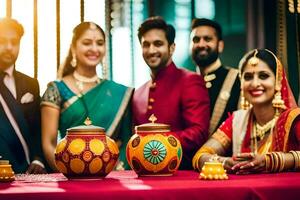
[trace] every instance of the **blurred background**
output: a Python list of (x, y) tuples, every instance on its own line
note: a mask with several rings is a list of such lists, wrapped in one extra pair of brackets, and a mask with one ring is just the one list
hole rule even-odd
[[(115, 81), (128, 86), (137, 87), (149, 79), (149, 73), (147, 65), (143, 61), (140, 45), (137, 36), (137, 30), (140, 24), (148, 17), (158, 15), (162, 17), (176, 28), (176, 48), (173, 59), (177, 65), (195, 71), (195, 67), (189, 56), (189, 39), (191, 20), (196, 17), (203, 17), (215, 20), (222, 25), (225, 44), (225, 50), (221, 57), (223, 63), (228, 66), (237, 67), (239, 61), (245, 52), (254, 48), (267, 48), (275, 52), (285, 67), (295, 96), (299, 97), (300, 44), (299, 38), (300, 26), (300, 0), (163, 0), (39, 0), (0, 0), (0, 17), (11, 17), (17, 19), (25, 27), (25, 34), (21, 42), (20, 54), (16, 65), (17, 69), (39, 80), (42, 94), (45, 90), (48, 82), (56, 79), (57, 68), (63, 62), (68, 50), (72, 35), (72, 29), (82, 21), (92, 21), (98, 24), (105, 30), (107, 39), (107, 48), (106, 63), (109, 68), (109, 78)], [(98, 66), (98, 74), (101, 75), (101, 66)]]

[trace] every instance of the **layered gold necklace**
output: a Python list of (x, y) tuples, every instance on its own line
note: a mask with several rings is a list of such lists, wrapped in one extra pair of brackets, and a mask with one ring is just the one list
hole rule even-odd
[(265, 137), (266, 133), (271, 132), (271, 135), (273, 130), (273, 129), (275, 125), (277, 117), (274, 117), (274, 118), (265, 124), (261, 126), (255, 121), (253, 124), (252, 132), (251, 143), (252, 148), (254, 153), (256, 154), (258, 149), (257, 144), (258, 140), (257, 139), (258, 137), (260, 142), (264, 137)]
[(97, 74), (92, 77), (88, 77), (80, 75), (76, 70), (74, 70), (73, 74), (73, 78), (74, 77), (76, 81), (75, 83), (78, 88), (80, 92), (82, 92), (84, 88), (84, 84), (89, 83), (98, 83), (96, 84), (100, 83), (100, 79), (97, 75)]

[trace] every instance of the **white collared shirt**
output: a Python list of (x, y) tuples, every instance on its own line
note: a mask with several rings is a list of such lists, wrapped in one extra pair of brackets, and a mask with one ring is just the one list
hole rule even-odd
[(14, 65), (12, 65), (12, 66), (5, 70), (5, 71), (7, 74), (4, 78), (4, 83), (9, 90), (16, 99), (17, 93), (16, 95), (16, 90), (15, 79), (13, 75), (14, 69)]

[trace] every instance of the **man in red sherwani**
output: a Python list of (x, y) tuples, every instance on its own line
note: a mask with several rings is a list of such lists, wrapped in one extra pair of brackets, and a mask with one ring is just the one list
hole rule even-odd
[(174, 41), (175, 35), (175, 30), (173, 26), (169, 25), (160, 17), (152, 17), (143, 22), (139, 28), (138, 33), (139, 40), (141, 44), (144, 59), (151, 71), (151, 79), (135, 91), (133, 98), (133, 112), (135, 125), (139, 125), (145, 123), (149, 123), (149, 118), (153, 113), (157, 118), (157, 123), (169, 124), (172, 130), (179, 139), (183, 148), (183, 159), (181, 163), (180, 169), (192, 169), (192, 165), (191, 161), (193, 156), (202, 144), (207, 140), (210, 115), (209, 98), (207, 90), (203, 79), (195, 73), (182, 69), (178, 69), (172, 60), (172, 56), (175, 49), (175, 45)]

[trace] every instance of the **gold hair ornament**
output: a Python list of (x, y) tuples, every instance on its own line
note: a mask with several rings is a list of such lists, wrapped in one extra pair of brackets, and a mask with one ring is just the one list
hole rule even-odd
[(256, 67), (259, 62), (259, 59), (257, 57), (258, 50), (256, 49), (255, 48), (255, 52), (253, 56), (253, 57), (250, 58), (248, 62), (250, 65), (254, 67), (255, 65)]

